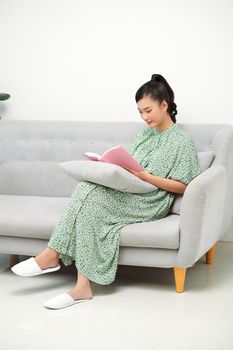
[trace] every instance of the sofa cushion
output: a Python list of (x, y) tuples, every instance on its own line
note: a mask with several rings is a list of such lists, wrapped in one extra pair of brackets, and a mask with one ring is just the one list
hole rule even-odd
[(215, 155), (213, 151), (206, 151), (204, 152), (197, 152), (197, 158), (198, 162), (201, 172), (202, 172), (209, 168), (212, 163), (213, 160)]
[[(65, 208), (68, 204), (69, 198), (61, 197), (20, 196), (8, 195), (0, 195), (0, 236), (21, 237), (39, 239), (49, 239), (53, 231)], [(131, 224), (123, 227), (120, 231), (120, 244), (121, 246), (177, 249), (179, 245), (179, 216), (175, 215), (169, 215), (161, 219), (150, 222), (146, 222)]]
[(147, 182), (142, 180), (130, 172), (123, 168), (115, 164), (96, 161), (80, 160), (75, 160), (73, 161), (64, 162), (58, 164), (65, 172), (73, 178), (78, 181), (89, 181), (124, 192), (139, 193), (145, 193), (157, 190), (157, 187)]
[[(209, 168), (215, 156), (213, 151), (206, 151), (204, 152), (197, 152), (197, 158), (200, 169), (201, 173), (202, 172)], [(182, 198), (183, 198), (183, 194), (176, 194), (175, 198), (170, 208), (169, 213), (177, 214), (179, 215), (180, 214)]]
[(163, 248), (165, 249), (179, 249), (179, 224), (180, 216), (176, 215), (169, 214), (163, 218), (156, 220), (148, 222), (135, 223), (128, 225), (124, 227), (120, 230), (120, 246), (139, 247)]
[(46, 239), (50, 237), (56, 225), (70, 198), (62, 197), (29, 196), (13, 195), (0, 195), (0, 235), (7, 236), (12, 236), (36, 238)]

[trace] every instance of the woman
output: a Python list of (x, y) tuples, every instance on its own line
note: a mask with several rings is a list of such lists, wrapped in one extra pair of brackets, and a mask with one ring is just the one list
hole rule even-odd
[(176, 193), (184, 193), (188, 183), (200, 173), (195, 151), (191, 136), (176, 124), (177, 107), (174, 101), (174, 93), (164, 77), (158, 74), (153, 74), (151, 80), (142, 85), (138, 90), (135, 97), (139, 112), (143, 120), (147, 123), (148, 127), (137, 134), (129, 151), (145, 170), (137, 172), (126, 168), (136, 176), (158, 187), (155, 191), (141, 194), (122, 192), (100, 185), (86, 181), (78, 183), (61, 218), (56, 227), (48, 243), (48, 247), (34, 258), (28, 259), (13, 266), (12, 271), (21, 276), (31, 276), (55, 271), (59, 269), (59, 255), (66, 266), (72, 264), (74, 258), (77, 271), (77, 282), (74, 288), (67, 293), (63, 293), (48, 300), (43, 306), (56, 309), (72, 305), (82, 301), (92, 299), (91, 282), (105, 285), (113, 282), (117, 271), (120, 239), (119, 230), (124, 226), (132, 223), (150, 221), (162, 218), (167, 215)]

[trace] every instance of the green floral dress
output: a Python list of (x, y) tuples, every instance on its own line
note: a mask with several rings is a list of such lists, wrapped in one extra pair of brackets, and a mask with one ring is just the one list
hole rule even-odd
[[(171, 205), (175, 197), (175, 193), (169, 192), (159, 188), (149, 193), (138, 194), (123, 192), (87, 181), (81, 181), (77, 185), (48, 243), (49, 247), (54, 249), (60, 253), (62, 261), (66, 266), (72, 264), (73, 258), (78, 271), (92, 281), (103, 285), (112, 283), (115, 279), (118, 263), (120, 239), (119, 230), (126, 225), (134, 223), (150, 221), (162, 218), (168, 214)], [(154, 175), (177, 180), (187, 184), (195, 177), (200, 174), (200, 170), (191, 136), (176, 124), (160, 132), (153, 128), (147, 128), (140, 131), (134, 139), (129, 151), (147, 171)]]

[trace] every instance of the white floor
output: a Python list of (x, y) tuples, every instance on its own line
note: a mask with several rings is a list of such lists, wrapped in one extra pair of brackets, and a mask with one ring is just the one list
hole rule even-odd
[(24, 350), (58, 350), (63, 349), (100, 350), (140, 349), (145, 350), (203, 350), (233, 350), (233, 243), (219, 243), (213, 265), (206, 265), (203, 257), (192, 267), (188, 269), (184, 293), (176, 293), (175, 289), (172, 269), (119, 266), (116, 279), (111, 285), (105, 286), (93, 284), (93, 299), (89, 301), (60, 310), (50, 310), (43, 307), (43, 302), (54, 295), (67, 291), (75, 284), (76, 272), (74, 266), (64, 267), (58, 272), (46, 275), (28, 278), (22, 278), (14, 275), (8, 267), (9, 261), (9, 255), (0, 255), (0, 349), (5, 350), (11, 349)]

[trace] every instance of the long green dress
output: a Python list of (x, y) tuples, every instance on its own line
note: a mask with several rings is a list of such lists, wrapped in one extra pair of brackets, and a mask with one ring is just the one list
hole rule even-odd
[[(152, 192), (139, 194), (123, 192), (87, 181), (81, 181), (77, 185), (48, 243), (49, 247), (54, 249), (60, 253), (62, 261), (66, 266), (71, 264), (74, 258), (77, 270), (91, 281), (104, 285), (112, 283), (115, 278), (118, 264), (120, 237), (119, 231), (123, 226), (134, 223), (150, 221), (162, 218), (168, 214), (171, 205), (175, 197), (175, 193), (169, 192), (159, 188)], [(200, 170), (191, 136), (176, 124), (160, 132), (153, 128), (147, 128), (140, 131), (134, 139), (129, 151), (147, 171), (154, 175), (177, 180), (187, 184), (195, 177), (200, 174)]]

